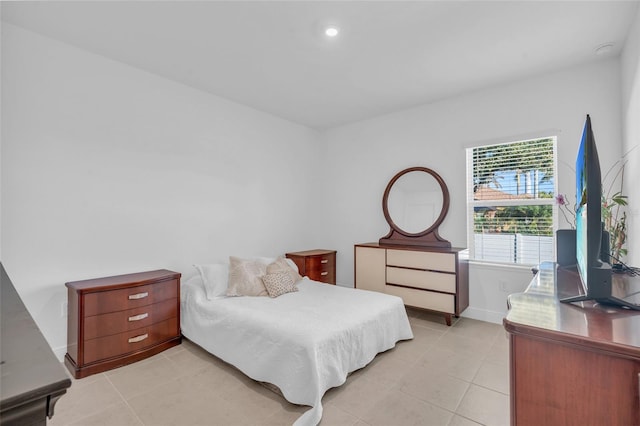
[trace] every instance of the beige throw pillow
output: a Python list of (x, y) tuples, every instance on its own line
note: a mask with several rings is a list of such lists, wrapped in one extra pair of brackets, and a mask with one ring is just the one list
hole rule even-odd
[(261, 278), (266, 274), (266, 265), (256, 260), (243, 259), (231, 256), (229, 266), (229, 275), (228, 286), (226, 296), (267, 296), (268, 294)]
[(287, 293), (293, 292), (297, 292), (298, 290), (290, 274), (286, 272), (276, 272), (265, 275), (262, 279), (270, 297), (274, 298)]
[(284, 257), (279, 257), (272, 263), (267, 266), (267, 274), (270, 274), (280, 272), (287, 273), (291, 278), (294, 284), (301, 280), (302, 278), (299, 273), (292, 268)]

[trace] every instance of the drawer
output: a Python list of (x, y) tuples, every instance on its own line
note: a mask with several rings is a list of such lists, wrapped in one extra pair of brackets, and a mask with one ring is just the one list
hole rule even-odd
[(307, 257), (307, 264), (308, 268), (314, 271), (327, 271), (333, 268), (335, 261), (335, 255), (330, 255), (328, 254), (326, 255), (311, 256)]
[(369, 290), (373, 291), (384, 292), (386, 276), (385, 275), (386, 268), (385, 263), (385, 250), (375, 248), (355, 246), (355, 287), (359, 289)]
[(310, 256), (306, 258), (306, 272), (309, 277), (316, 280), (326, 282), (331, 282), (335, 281), (334, 270), (335, 272), (335, 254), (327, 254), (323, 255)]
[(405, 305), (411, 306), (442, 312), (454, 314), (455, 312), (455, 296), (453, 295), (434, 292), (426, 290), (421, 290), (395, 286), (389, 285), (385, 285), (385, 293), (401, 297)]
[(88, 340), (104, 336), (116, 334), (143, 327), (171, 318), (176, 318), (178, 315), (178, 299), (172, 298), (155, 304), (127, 310), (86, 317), (84, 323), (84, 340)]
[(127, 310), (153, 304), (165, 300), (178, 297), (178, 280), (168, 280), (157, 283), (139, 286), (134, 286), (123, 289), (89, 293), (84, 296), (84, 317), (119, 311)]
[(456, 258), (455, 254), (447, 253), (428, 252), (418, 251), (401, 250), (387, 249), (387, 266), (394, 266), (421, 269), (425, 269), (437, 271), (456, 272)]
[(386, 267), (386, 282), (389, 283), (438, 291), (452, 293), (456, 293), (456, 277), (454, 274), (430, 271), (392, 267)]
[(136, 351), (155, 345), (175, 337), (179, 335), (179, 318), (172, 318), (152, 325), (132, 330), (122, 333), (84, 341), (84, 364), (88, 364), (93, 362), (127, 354)]

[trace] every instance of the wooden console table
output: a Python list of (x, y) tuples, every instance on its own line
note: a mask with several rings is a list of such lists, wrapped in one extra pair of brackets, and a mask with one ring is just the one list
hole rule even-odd
[[(584, 424), (603, 425), (640, 425), (640, 312), (588, 302), (577, 304), (562, 303), (558, 299), (582, 293), (578, 274), (575, 269), (561, 268), (552, 263), (544, 263), (525, 292), (510, 295), (508, 300), (509, 312), (503, 322), (510, 339), (511, 425), (580, 425)], [(613, 287), (628, 294), (640, 290), (640, 278), (614, 274)]]
[(0, 354), (1, 358), (0, 369), (1, 374), (0, 399), (0, 425), (14, 425), (19, 426), (46, 425), (46, 418), (53, 416), (55, 403), (71, 385), (71, 380), (56, 357), (23, 303), (10, 280), (2, 264), (0, 264), (1, 284), (1, 331)]

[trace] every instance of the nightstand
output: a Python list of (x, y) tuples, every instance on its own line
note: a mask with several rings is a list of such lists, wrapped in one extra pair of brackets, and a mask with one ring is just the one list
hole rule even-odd
[(68, 290), (68, 342), (65, 363), (75, 378), (81, 378), (144, 359), (181, 343), (180, 324), (180, 273), (164, 270), (152, 271), (65, 283)]
[(312, 280), (318, 281), (330, 284), (336, 284), (336, 251), (332, 250), (314, 249), (314, 250), (286, 253), (286, 257), (294, 261), (298, 267), (300, 275), (309, 277)]

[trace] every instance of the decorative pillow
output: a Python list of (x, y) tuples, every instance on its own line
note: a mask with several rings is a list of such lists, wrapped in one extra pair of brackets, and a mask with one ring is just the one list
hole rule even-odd
[(266, 270), (267, 274), (281, 272), (289, 274), (294, 284), (301, 280), (302, 278), (297, 271), (293, 269), (284, 257), (279, 257), (272, 263), (267, 266)]
[(293, 292), (297, 292), (298, 290), (293, 279), (289, 273), (285, 272), (275, 272), (273, 273), (269, 273), (262, 277), (262, 279), (270, 297), (274, 298), (287, 293)]
[(228, 287), (226, 293), (227, 296), (267, 296), (268, 294), (261, 278), (266, 274), (266, 265), (257, 260), (243, 259), (232, 256), (230, 257)]
[(229, 265), (225, 263), (218, 263), (214, 264), (193, 265), (199, 272), (203, 282), (207, 299), (212, 300), (226, 295), (228, 285)]

